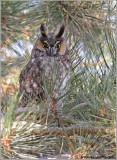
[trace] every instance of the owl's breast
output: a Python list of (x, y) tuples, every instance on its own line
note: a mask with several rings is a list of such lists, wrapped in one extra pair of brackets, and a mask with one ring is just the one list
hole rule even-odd
[(55, 97), (53, 98), (60, 96), (64, 94), (68, 91), (69, 87), (69, 85), (67, 85), (68, 80), (70, 79), (71, 73), (71, 66), (69, 62), (65, 59), (60, 58), (56, 57), (42, 56), (40, 56), (35, 58), (31, 58), (27, 65), (26, 65), (22, 71), (21, 71), (19, 80), (20, 86), (20, 92), (21, 94), (25, 92), (27, 94), (32, 94), (36, 95), (40, 97), (40, 95), (42, 99), (44, 98), (45, 94), (43, 89), (46, 87), (46, 88), (51, 96), (51, 97)]
[(51, 87), (54, 86), (54, 89), (60, 91), (58, 92), (63, 92), (63, 91), (65, 87), (67, 90), (67, 86), (66, 86), (68, 79), (69, 81), (70, 75), (70, 64), (66, 62), (66, 60), (65, 59), (61, 59), (57, 57), (51, 57), (47, 56), (49, 57), (45, 56), (47, 57), (43, 57), (41, 61), (41, 68), (43, 68), (43, 72), (42, 73), (44, 78), (48, 80), (48, 84), (52, 83), (51, 84)]
[(51, 57), (47, 56), (49, 57), (45, 56), (47, 57), (43, 57), (41, 63), (41, 68), (43, 68), (43, 72), (45, 72), (45, 75), (49, 78), (53, 78), (51, 77), (58, 78), (65, 78), (63, 77), (67, 74), (66, 73), (70, 71), (70, 67), (69, 64), (66, 64), (66, 61), (57, 57)]

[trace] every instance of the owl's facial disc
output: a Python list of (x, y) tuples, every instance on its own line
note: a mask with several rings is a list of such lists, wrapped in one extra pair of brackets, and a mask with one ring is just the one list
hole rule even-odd
[(66, 50), (66, 45), (65, 40), (59, 41), (58, 41), (54, 44), (46, 42), (48, 41), (43, 41), (43, 43), (40, 39), (38, 43), (38, 48), (42, 51), (46, 53), (48, 56), (55, 56), (64, 55), (64, 54)]
[(43, 47), (46, 51), (46, 54), (49, 56), (57, 56), (57, 53), (58, 49), (56, 43), (55, 45), (51, 43), (50, 44), (46, 41), (43, 42)]

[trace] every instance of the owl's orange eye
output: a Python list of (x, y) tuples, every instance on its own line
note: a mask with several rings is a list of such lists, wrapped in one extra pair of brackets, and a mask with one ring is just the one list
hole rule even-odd
[(43, 43), (43, 48), (48, 48), (48, 44), (47, 43)]
[(61, 46), (59, 42), (56, 46), (56, 48), (60, 49)]

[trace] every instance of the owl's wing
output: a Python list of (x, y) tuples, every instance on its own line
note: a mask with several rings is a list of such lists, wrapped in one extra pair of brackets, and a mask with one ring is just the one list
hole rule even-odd
[(42, 70), (41, 68), (41, 64), (40, 59), (35, 59), (37, 60), (33, 61), (30, 59), (30, 61), (28, 63), (21, 72), (19, 78), (20, 90), (21, 94), (25, 89), (25, 91), (30, 90), (32, 90), (28, 92), (35, 92), (35, 89), (37, 89), (36, 86), (37, 84), (37, 88), (39, 85), (39, 88), (42, 84), (41, 79), (41, 75), (40, 75)]
[(19, 77), (20, 91), (20, 95), (22, 96), (20, 106), (26, 106), (28, 103), (30, 99), (36, 99), (36, 97), (39, 101), (39, 99), (43, 100), (44, 98), (44, 94), (42, 85), (41, 72), (42, 71), (41, 67), (41, 63), (39, 58), (38, 58), (34, 60), (30, 59), (30, 61), (28, 63), (21, 72)]

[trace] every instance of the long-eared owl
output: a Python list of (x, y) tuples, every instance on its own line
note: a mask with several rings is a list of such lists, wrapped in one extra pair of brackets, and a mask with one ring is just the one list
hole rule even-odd
[[(24, 107), (28, 104), (29, 100), (37, 99), (42, 100), (46, 99), (47, 93), (49, 94), (52, 99), (56, 99), (59, 95), (65, 94), (66, 90), (68, 89), (66, 84), (70, 77), (71, 71), (71, 66), (70, 53), (66, 43), (66, 41), (63, 35), (65, 28), (64, 24), (60, 26), (55, 33), (51, 32), (49, 34), (47, 28), (43, 23), (40, 27), (41, 34), (40, 35), (37, 39), (37, 40), (32, 50), (31, 56), (29, 61), (28, 63), (21, 72), (20, 75), (19, 79), (20, 89), (20, 93), (22, 96), (20, 106)], [(46, 89), (47, 88), (45, 93), (45, 87), (47, 85)]]

